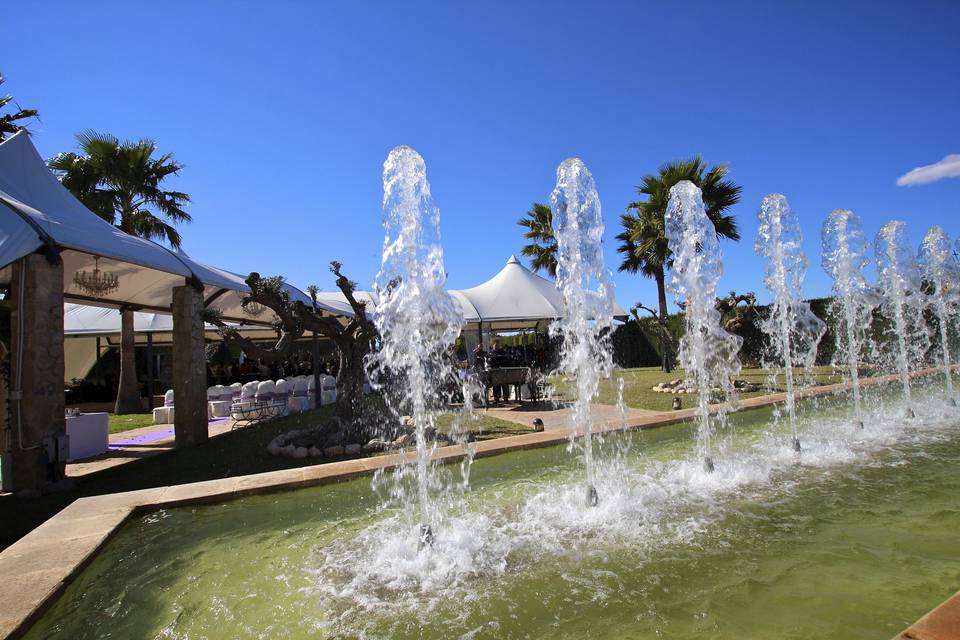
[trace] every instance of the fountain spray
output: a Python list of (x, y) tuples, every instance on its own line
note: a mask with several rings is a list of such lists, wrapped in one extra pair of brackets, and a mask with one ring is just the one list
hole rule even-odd
[(785, 196), (773, 193), (763, 199), (758, 213), (759, 225), (754, 251), (769, 259), (764, 279), (765, 285), (774, 295), (769, 314), (760, 324), (769, 341), (768, 347), (774, 363), (764, 363), (772, 376), (778, 366), (782, 366), (785, 382), (786, 407), (791, 430), (792, 446), (799, 454), (801, 447), (797, 432), (793, 368), (798, 365), (808, 371), (813, 367), (819, 343), (825, 332), (825, 324), (813, 314), (808, 303), (801, 300), (801, 290), (808, 263), (802, 249), (802, 232), (796, 215), (792, 212)]
[(836, 209), (830, 213), (822, 228), (822, 267), (832, 279), (834, 296), (830, 309), (830, 315), (836, 330), (836, 349), (834, 355), (834, 366), (846, 369), (854, 400), (854, 414), (858, 428), (863, 428), (861, 391), (859, 377), (859, 360), (866, 338), (866, 332), (872, 318), (872, 310), (879, 302), (878, 296), (865, 277), (863, 271), (868, 261), (866, 254), (866, 240), (859, 218), (850, 210)]
[(568, 158), (558, 166), (556, 186), (550, 197), (554, 235), (557, 241), (557, 286), (563, 297), (564, 315), (550, 326), (551, 335), (562, 337), (561, 361), (557, 370), (575, 385), (576, 393), (572, 416), (574, 424), (571, 441), (579, 438), (582, 444), (587, 483), (586, 503), (595, 507), (598, 501), (593, 453), (591, 403), (597, 395), (600, 378), (610, 378), (613, 366), (609, 337), (614, 307), (613, 288), (604, 264), (602, 238), (604, 230), (599, 196), (591, 173), (579, 158)]
[(441, 391), (453, 375), (447, 354), (460, 332), (463, 322), (462, 314), (452, 297), (445, 290), (446, 275), (440, 238), (440, 214), (432, 199), (423, 158), (409, 146), (398, 146), (391, 151), (383, 166), (383, 217), (384, 237), (381, 268), (374, 285), (379, 301), (374, 319), (381, 337), (380, 348), (368, 358), (367, 366), (372, 383), (383, 392), (395, 417), (409, 411), (415, 431), (416, 452), (415, 475), (417, 513), (419, 517), (419, 547), (424, 548), (433, 545), (434, 535), (433, 524), (439, 516), (432, 508), (429, 490), (439, 484), (430, 461), (432, 447), (428, 442), (428, 434), (435, 429), (436, 418), (446, 405)]
[(948, 329), (950, 318), (948, 303), (957, 299), (958, 295), (957, 283), (960, 278), (960, 269), (951, 254), (949, 239), (943, 229), (937, 224), (928, 229), (923, 239), (919, 253), (921, 271), (925, 282), (931, 289), (932, 306), (938, 321), (940, 337), (942, 365), (945, 378), (945, 387), (950, 403), (956, 404), (953, 387)]
[(913, 417), (912, 398), (909, 372), (911, 363), (918, 361), (927, 348), (929, 338), (924, 327), (922, 313), (925, 306), (921, 290), (919, 272), (914, 254), (909, 245), (905, 221), (893, 220), (883, 225), (877, 235), (875, 246), (878, 274), (878, 286), (882, 296), (882, 309), (890, 324), (886, 333), (895, 341), (894, 357), (907, 405), (907, 418)]
[[(716, 290), (722, 271), (722, 258), (718, 240), (712, 223), (707, 215), (700, 189), (688, 181), (681, 181), (672, 187), (664, 221), (668, 245), (673, 257), (669, 286), (678, 303), (683, 305), (685, 318), (685, 332), (680, 342), (679, 359), (688, 376), (692, 374), (698, 393), (696, 415), (698, 423), (698, 445), (706, 471), (713, 472), (711, 436), (710, 393), (717, 387), (723, 395), (722, 400), (728, 401), (733, 393), (733, 379), (740, 371), (739, 352), (743, 339), (722, 329), (720, 313), (716, 307)], [(729, 403), (724, 401), (717, 409), (718, 416), (723, 420)]]

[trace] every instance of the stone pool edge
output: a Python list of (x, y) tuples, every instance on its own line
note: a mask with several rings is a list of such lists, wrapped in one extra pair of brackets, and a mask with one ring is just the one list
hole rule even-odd
[[(249, 495), (290, 490), (332, 483), (368, 475), (414, 461), (416, 452), (403, 452), (250, 475), (89, 497), (79, 498), (18, 541), (0, 553), (0, 638), (11, 640), (22, 637), (71, 582), (93, 559), (127, 520), (133, 515), (165, 508), (220, 502)], [(900, 640), (960, 640), (960, 596), (959, 592), (896, 637)], [(551, 446), (568, 442), (570, 428), (504, 437), (470, 444), (475, 457), (486, 457), (518, 450)], [(626, 425), (614, 420), (593, 425), (595, 432), (603, 433), (625, 429), (633, 430), (656, 428), (688, 421), (694, 417), (694, 408), (637, 416)], [(432, 458), (444, 464), (461, 461), (468, 454), (462, 445), (437, 447)], [(737, 411), (767, 407), (784, 401), (783, 392), (739, 401)], [(849, 382), (803, 389), (796, 394), (801, 398), (825, 396), (849, 389)], [(873, 386), (898, 381), (897, 375), (887, 375), (861, 380), (862, 386)], [(943, 369), (931, 368), (911, 373), (912, 377), (940, 374)]]

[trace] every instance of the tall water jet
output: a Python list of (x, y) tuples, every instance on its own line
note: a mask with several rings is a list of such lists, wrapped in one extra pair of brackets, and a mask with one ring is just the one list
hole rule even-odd
[(402, 145), (392, 149), (383, 165), (383, 217), (384, 237), (381, 266), (374, 287), (379, 299), (375, 321), (381, 337), (380, 348), (370, 355), (367, 364), (373, 383), (383, 392), (395, 417), (409, 411), (415, 431), (416, 454), (415, 471), (415, 495), (406, 500), (416, 505), (420, 524), (420, 546), (431, 546), (434, 536), (432, 525), (439, 516), (431, 506), (430, 491), (437, 483), (430, 459), (431, 449), (426, 436), (435, 429), (436, 417), (445, 409), (444, 383), (453, 376), (447, 354), (460, 332), (463, 322), (458, 306), (445, 289), (446, 275), (440, 238), (440, 214), (432, 199), (423, 158), (412, 148)]
[(960, 271), (951, 253), (950, 243), (946, 233), (938, 224), (928, 229), (923, 239), (919, 254), (921, 270), (924, 282), (930, 289), (932, 305), (939, 326), (941, 357), (945, 380), (945, 385), (949, 401), (955, 403), (952, 377), (948, 327), (950, 320), (949, 304), (958, 299), (958, 280), (960, 280)]
[(854, 414), (858, 427), (863, 428), (861, 391), (859, 377), (859, 366), (861, 355), (867, 340), (867, 330), (871, 321), (873, 308), (877, 306), (879, 299), (864, 275), (864, 269), (868, 262), (866, 237), (858, 217), (850, 210), (834, 209), (824, 222), (821, 237), (821, 266), (832, 279), (834, 296), (830, 308), (830, 316), (835, 329), (836, 348), (834, 354), (834, 366), (847, 369), (846, 377), (851, 386), (854, 400)]
[(875, 245), (878, 274), (878, 287), (882, 297), (881, 307), (888, 323), (886, 332), (888, 340), (894, 343), (892, 350), (888, 347), (887, 352), (892, 355), (908, 406), (907, 413), (909, 418), (913, 412), (909, 405), (912, 400), (910, 377), (910, 365), (920, 360), (927, 347), (928, 341), (922, 313), (925, 306), (922, 293), (918, 266), (906, 233), (906, 222), (894, 220), (883, 225), (877, 235)]
[(563, 297), (564, 315), (550, 326), (551, 335), (562, 338), (561, 356), (558, 371), (573, 383), (576, 393), (572, 416), (574, 424), (571, 440), (578, 438), (582, 446), (587, 485), (587, 505), (595, 506), (598, 501), (593, 453), (591, 403), (597, 395), (600, 379), (610, 377), (613, 366), (609, 337), (614, 311), (614, 293), (604, 261), (602, 239), (604, 230), (599, 196), (591, 173), (579, 158), (568, 158), (558, 166), (556, 186), (550, 197), (553, 229), (557, 244), (557, 286)]
[[(721, 390), (722, 400), (729, 400), (733, 391), (733, 378), (739, 374), (741, 367), (738, 354), (742, 344), (741, 338), (722, 329), (720, 312), (716, 309), (716, 289), (722, 273), (722, 258), (718, 239), (707, 213), (700, 189), (687, 180), (672, 186), (665, 216), (665, 233), (673, 259), (668, 289), (683, 306), (685, 318), (685, 332), (680, 342), (679, 357), (682, 368), (693, 377), (698, 394), (696, 414), (698, 425), (698, 448), (707, 471), (713, 471), (711, 414), (709, 407), (710, 396), (714, 388)], [(720, 420), (724, 420), (727, 403), (723, 403), (716, 412)]]
[(800, 367), (809, 372), (813, 367), (819, 343), (825, 331), (825, 325), (811, 310), (809, 304), (801, 299), (802, 286), (808, 263), (802, 249), (802, 233), (798, 219), (791, 209), (785, 196), (771, 193), (763, 199), (758, 213), (759, 225), (754, 251), (769, 259), (763, 282), (774, 296), (768, 316), (760, 322), (760, 327), (767, 337), (770, 360), (765, 359), (765, 367), (772, 373), (782, 366), (785, 383), (785, 404), (789, 421), (793, 448), (799, 453), (801, 447), (797, 432), (794, 381), (794, 367)]

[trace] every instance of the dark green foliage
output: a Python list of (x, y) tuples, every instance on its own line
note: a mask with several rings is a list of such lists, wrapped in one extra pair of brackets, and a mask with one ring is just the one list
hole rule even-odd
[[(13, 103), (16, 108), (13, 112), (0, 114), (0, 141), (2, 141), (8, 136), (12, 135), (25, 128), (20, 122), (33, 118), (34, 119), (39, 118), (39, 112), (35, 109), (24, 109), (14, 102), (13, 95), (0, 95), (0, 110), (5, 109), (9, 104)], [(6, 78), (0, 72), (0, 85), (4, 84)]]
[(531, 259), (531, 266), (534, 271), (544, 270), (552, 277), (556, 277), (557, 259), (557, 243), (553, 235), (552, 220), (552, 211), (548, 205), (534, 202), (531, 208), (517, 223), (525, 228), (524, 239), (531, 241), (521, 249), (520, 254)]
[(191, 200), (184, 192), (163, 189), (164, 181), (180, 172), (184, 166), (174, 160), (172, 154), (163, 154), (155, 157), (156, 145), (152, 140), (122, 141), (108, 134), (85, 131), (76, 136), (82, 154), (62, 153), (48, 161), (48, 165), (58, 176), (64, 186), (91, 211), (128, 233), (149, 239), (165, 239), (173, 248), (179, 248), (182, 239), (172, 224), (190, 222), (192, 217), (183, 209)]

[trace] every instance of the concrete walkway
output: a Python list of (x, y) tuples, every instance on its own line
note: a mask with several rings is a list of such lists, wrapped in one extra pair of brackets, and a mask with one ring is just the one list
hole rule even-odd
[[(66, 464), (66, 477), (77, 478), (146, 457), (159, 454), (174, 449), (174, 439), (173, 424), (158, 424), (110, 434), (108, 440), (108, 451), (98, 456)], [(209, 436), (214, 437), (230, 431), (234, 422), (228, 418), (208, 423)]]

